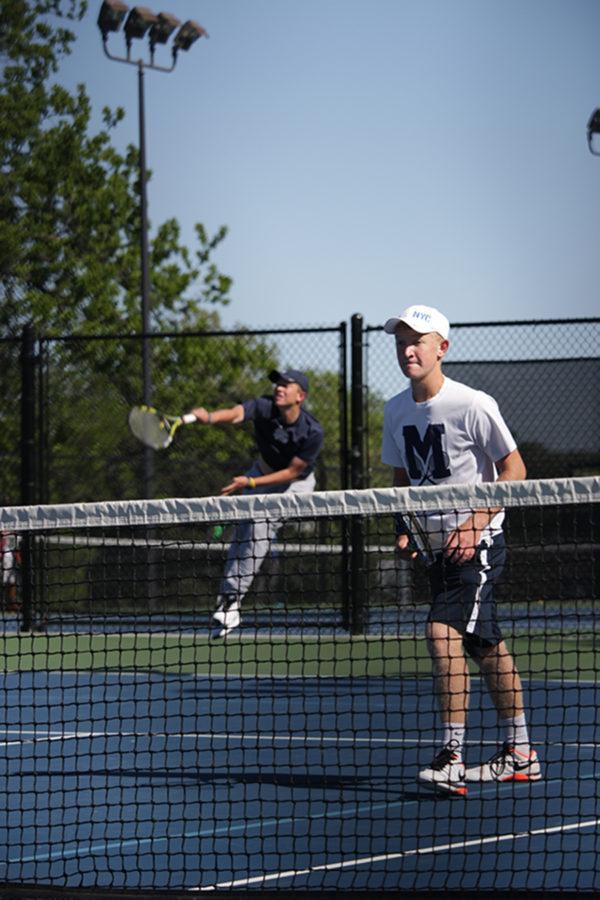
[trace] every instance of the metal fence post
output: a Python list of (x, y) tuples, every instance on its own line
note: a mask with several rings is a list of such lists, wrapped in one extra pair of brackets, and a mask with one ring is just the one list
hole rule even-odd
[[(351, 450), (350, 469), (351, 489), (361, 489), (365, 487), (364, 456), (364, 412), (363, 353), (363, 316), (355, 313), (351, 320), (351, 435), (350, 444)], [(367, 595), (367, 576), (365, 542), (365, 521), (363, 516), (352, 516), (350, 523), (350, 586), (348, 606), (348, 624), (351, 634), (363, 634), (366, 627), (366, 617), (365, 602)]]
[(360, 489), (365, 487), (364, 452), (364, 377), (363, 354), (363, 317), (359, 314), (353, 314), (351, 321), (351, 455), (350, 466), (351, 488)]
[[(340, 438), (339, 447), (340, 485), (341, 490), (346, 490), (349, 486), (349, 471), (350, 457), (348, 423), (348, 331), (346, 322), (340, 322), (339, 386), (339, 432)], [(351, 594), (350, 577), (350, 539), (349, 530), (346, 519), (342, 518), (341, 523), (341, 546), (342, 550), (340, 559), (342, 592), (342, 620), (343, 626), (346, 630), (351, 631), (350, 598)]]
[(345, 490), (349, 485), (349, 446), (348, 423), (348, 383), (347, 340), (347, 322), (340, 322), (340, 329), (339, 381), (339, 432), (340, 436), (339, 451), (340, 479), (340, 489)]
[[(35, 457), (36, 423), (35, 419), (36, 399), (35, 393), (36, 373), (35, 333), (32, 325), (28, 323), (22, 330), (21, 360), (21, 504), (30, 505), (36, 502), (36, 472)], [(26, 532), (23, 536), (20, 547), (21, 561), (21, 575), (22, 631), (31, 630), (33, 605), (33, 563), (34, 551), (32, 534)]]

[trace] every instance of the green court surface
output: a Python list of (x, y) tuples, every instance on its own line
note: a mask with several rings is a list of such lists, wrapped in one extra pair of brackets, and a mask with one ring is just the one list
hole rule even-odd
[[(216, 676), (327, 677), (431, 677), (431, 665), (424, 639), (375, 636), (313, 636), (287, 635), (231, 637), (226, 643), (211, 642), (206, 635), (140, 632), (95, 634), (73, 633), (58, 635), (6, 635), (0, 641), (4, 671), (133, 669), (165, 671), (184, 671)], [(592, 634), (518, 636), (509, 642), (521, 675), (540, 679), (596, 680), (598, 666), (596, 642)]]

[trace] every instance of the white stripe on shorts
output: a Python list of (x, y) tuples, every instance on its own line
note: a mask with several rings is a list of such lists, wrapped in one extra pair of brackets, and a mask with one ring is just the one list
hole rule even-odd
[(479, 575), (479, 584), (476, 591), (474, 603), (470, 618), (466, 628), (466, 633), (470, 635), (474, 633), (480, 610), (481, 602), (481, 595), (483, 588), (487, 582), (487, 574), (490, 570), (488, 558), (488, 544), (484, 542), (479, 553), (479, 557), (481, 565), (481, 569)]

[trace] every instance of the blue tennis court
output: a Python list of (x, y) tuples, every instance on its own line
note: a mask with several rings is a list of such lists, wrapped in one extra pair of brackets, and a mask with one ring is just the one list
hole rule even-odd
[[(532, 681), (527, 685), (532, 735), (544, 766), (544, 780), (535, 784), (470, 786), (468, 798), (437, 798), (416, 785), (418, 766), (429, 761), (435, 747), (433, 689), (429, 678), (325, 677), (228, 677), (204, 672), (167, 674), (143, 670), (87, 671), (43, 670), (3, 674), (0, 689), (1, 727), (0, 794), (6, 813), (0, 825), (0, 881), (13, 883), (129, 889), (420, 889), (592, 890), (600, 886), (597, 857), (600, 804), (596, 783), (599, 767), (598, 685), (592, 682)], [(471, 764), (490, 755), (496, 745), (495, 715), (474, 680), (467, 754)]]

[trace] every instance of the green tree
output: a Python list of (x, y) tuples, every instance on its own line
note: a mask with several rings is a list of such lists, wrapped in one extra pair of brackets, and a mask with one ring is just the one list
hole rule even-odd
[[(44, 331), (88, 333), (140, 326), (139, 204), (138, 199), (139, 159), (137, 148), (130, 146), (124, 155), (116, 151), (110, 140), (123, 116), (123, 110), (104, 110), (104, 129), (90, 135), (91, 105), (83, 84), (73, 94), (51, 80), (75, 38), (70, 30), (50, 24), (56, 16), (81, 17), (86, 10), (85, 0), (3, 0), (0, 34), (1, 77), (0, 82), (0, 288), (3, 298), (1, 323), (5, 332), (14, 333), (28, 320)], [(179, 224), (173, 219), (159, 225), (151, 242), (153, 327), (202, 327), (214, 322), (205, 305), (228, 302), (231, 279), (221, 274), (212, 260), (213, 252), (226, 235), (225, 227), (210, 237), (200, 223), (196, 227), (198, 246), (194, 254), (182, 245)]]

